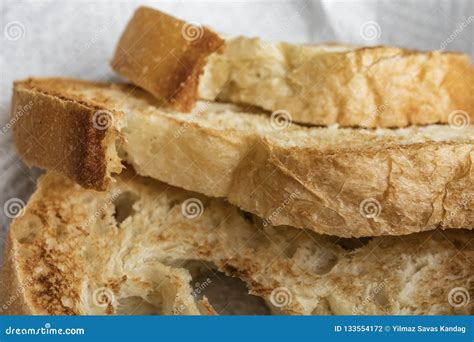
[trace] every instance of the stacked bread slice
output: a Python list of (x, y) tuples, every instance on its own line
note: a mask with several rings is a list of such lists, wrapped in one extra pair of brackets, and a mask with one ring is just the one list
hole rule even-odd
[(55, 314), (197, 314), (241, 313), (326, 314), (473, 314), (474, 220), (474, 124), (473, 68), (466, 55), (440, 52), (423, 53), (388, 47), (364, 48), (338, 45), (300, 46), (283, 43), (272, 44), (249, 38), (223, 38), (208, 28), (189, 24), (150, 8), (139, 8), (131, 20), (118, 45), (112, 67), (135, 84), (110, 84), (58, 78), (34, 78), (15, 82), (13, 99), (14, 133), (18, 152), (27, 164), (47, 169), (26, 209), (10, 226), (1, 300), (12, 302), (3, 309), (10, 313)]
[(257, 106), (271, 112), (282, 110), (288, 111), (296, 122), (318, 125), (339, 124), (343, 126), (380, 127), (401, 127), (413, 124), (447, 123), (451, 112), (462, 109), (473, 119), (474, 106), (472, 96), (474, 74), (468, 55), (435, 51), (426, 53), (390, 47), (362, 47), (343, 45), (293, 45), (285, 43), (270, 44), (257, 38), (250, 39), (241, 37), (226, 39), (199, 25), (184, 22), (149, 8), (140, 8), (136, 12), (119, 42), (112, 64), (115, 70), (175, 109), (187, 111), (193, 108), (197, 99), (228, 101)]

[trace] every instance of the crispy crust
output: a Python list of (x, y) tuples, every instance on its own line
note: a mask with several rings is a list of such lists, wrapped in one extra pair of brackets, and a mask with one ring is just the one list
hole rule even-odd
[[(310, 229), (319, 233), (348, 237), (391, 235), (403, 235), (437, 228), (474, 228), (474, 200), (470, 194), (474, 191), (474, 147), (472, 138), (454, 142), (447, 141), (389, 145), (375, 144), (358, 149), (340, 144), (332, 151), (321, 151), (318, 147), (282, 146), (269, 139), (249, 133), (229, 130), (222, 131), (165, 115), (158, 115), (149, 120), (141, 116), (129, 122), (128, 144), (124, 147), (128, 155), (128, 160), (139, 174), (152, 177), (179, 187), (217, 197), (226, 197), (232, 204), (266, 219), (267, 223), (274, 226), (285, 225)], [(142, 126), (147, 128), (147, 135), (132, 134)], [(153, 145), (144, 152), (140, 147), (148, 142)], [(184, 132), (177, 138), (173, 135), (177, 132)], [(364, 211), (368, 209), (375, 209), (374, 213)]]
[[(61, 172), (86, 188), (105, 190), (111, 181), (109, 164), (113, 158), (107, 151), (108, 145), (118, 139), (118, 133), (112, 122), (119, 120), (120, 114), (114, 113), (94, 104), (81, 102), (79, 98), (68, 97), (67, 99), (61, 97), (60, 92), (63, 86), (72, 82), (67, 79), (53, 79), (28, 79), (14, 83), (12, 106), (12, 118), (15, 122), (13, 130), (17, 151), (27, 164)], [(99, 123), (101, 117), (108, 121), (111, 117), (111, 121)]]
[[(382, 46), (347, 49), (340, 46), (322, 53), (312, 51), (313, 47), (285, 44), (268, 44), (256, 38), (240, 37), (226, 40), (225, 45), (217, 35), (206, 29), (195, 31), (202, 33), (202, 38), (191, 42), (183, 38), (183, 29), (189, 24), (155, 10), (142, 7), (135, 13), (119, 43), (112, 65), (117, 72), (148, 91), (174, 108), (183, 111), (191, 110), (198, 98), (239, 103), (260, 107), (271, 112), (285, 110), (295, 122), (319, 125), (338, 124), (342, 126), (383, 127), (391, 128), (449, 122), (451, 112), (464, 111), (474, 123), (474, 69), (467, 54), (437, 51), (425, 52)], [(222, 45), (218, 53), (212, 53)]]
[(0, 313), (3, 315), (30, 315), (37, 314), (31, 304), (27, 302), (26, 295), (27, 291), (24, 290), (23, 278), (20, 274), (19, 266), (21, 265), (17, 255), (17, 242), (10, 230), (4, 248), (5, 252), (4, 257), (4, 262), (2, 270), (2, 276), (0, 280)]
[[(265, 218), (273, 225), (289, 225), (313, 230), (320, 233), (345, 237), (357, 236), (402, 235), (438, 228), (474, 228), (474, 199), (471, 195), (474, 191), (474, 150), (473, 143), (430, 142), (389, 148), (358, 151), (340, 151), (333, 154), (322, 154), (318, 151), (302, 148), (283, 148), (273, 145), (268, 140), (258, 143), (246, 156), (234, 173), (231, 187), (227, 195), (231, 203), (237, 204), (244, 209)], [(370, 217), (370, 209), (375, 210), (374, 217)]]
[[(229, 122), (243, 120), (248, 124), (248, 131), (230, 128), (222, 129), (207, 126), (198, 121), (188, 120), (178, 115), (167, 114), (153, 106), (144, 92), (127, 86), (103, 85), (97, 87), (91, 83), (69, 81), (69, 87), (84, 86), (77, 94), (88, 92), (86, 98), (112, 110), (119, 110), (122, 99), (128, 95), (127, 102), (136, 112), (128, 116), (126, 127), (123, 132), (126, 142), (121, 146), (125, 159), (140, 175), (149, 176), (179, 187), (216, 197), (227, 197), (232, 204), (266, 219), (268, 224), (308, 228), (320, 233), (345, 237), (357, 236), (402, 235), (437, 228), (474, 228), (474, 201), (470, 195), (474, 190), (474, 152), (472, 136), (447, 127), (439, 133), (459, 132), (460, 140), (444, 141), (421, 140), (417, 143), (391, 143), (389, 137), (373, 142), (378, 134), (365, 130), (340, 129), (330, 139), (336, 139), (339, 134), (365, 132), (357, 141), (365, 139), (370, 142), (359, 148), (337, 143), (330, 150), (318, 149), (317, 140), (310, 147), (280, 145), (271, 134), (259, 134), (251, 118), (256, 116), (230, 113), (225, 119)], [(317, 133), (331, 132), (326, 128), (304, 129), (295, 125), (289, 128), (294, 129), (309, 139)], [(63, 100), (71, 94), (67, 88), (62, 94)], [(365, 204), (376, 213), (364, 213)]]
[(197, 100), (198, 94), (198, 82), (208, 56), (219, 49), (225, 43), (219, 36), (207, 28), (187, 23), (155, 10), (145, 7), (140, 7), (134, 14), (120, 40), (111, 64), (112, 68), (117, 72), (147, 90), (170, 107), (182, 111), (190, 111)]
[[(143, 294), (144, 298), (153, 297), (152, 302), (159, 302), (160, 306), (155, 308), (163, 314), (179, 314), (184, 315), (213, 314), (211, 305), (204, 299), (202, 303), (195, 302), (190, 284), (191, 277), (186, 269), (172, 268), (158, 262), (151, 262), (131, 259), (131, 267), (120, 266), (119, 275), (106, 271), (107, 267), (113, 268), (113, 261), (117, 259), (117, 254), (109, 255), (107, 251), (120, 249), (121, 233), (113, 215), (116, 209), (114, 201), (124, 188), (115, 193), (98, 192), (85, 190), (65, 177), (55, 172), (50, 172), (38, 179), (38, 188), (29, 201), (21, 215), (14, 219), (9, 230), (7, 243), (5, 247), (5, 263), (0, 284), (0, 314), (25, 315), (37, 314), (48, 315), (109, 314), (115, 313), (128, 304), (119, 302), (119, 298), (128, 298)], [(101, 299), (92, 291), (99, 286), (105, 287), (114, 299), (114, 306), (105, 306), (95, 303)], [(131, 182), (135, 176), (130, 173), (121, 179)], [(95, 273), (95, 267), (104, 267), (100, 273)], [(141, 308), (137, 305), (132, 312)], [(100, 277), (108, 272), (105, 278)], [(119, 261), (126, 262), (125, 258)]]
[[(320, 125), (338, 124), (342, 126), (383, 127), (391, 128), (449, 122), (451, 112), (462, 111), (474, 122), (474, 100), (472, 95), (474, 80), (474, 69), (467, 55), (448, 52), (421, 52), (382, 46), (352, 49), (348, 51), (313, 53), (301, 46), (283, 45), (281, 54), (288, 54), (290, 62), (275, 62), (262, 57), (248, 66), (244, 57), (235, 57), (225, 52), (220, 56), (213, 56), (201, 81), (203, 91), (214, 96), (205, 96), (206, 100), (216, 98), (222, 101), (250, 104), (271, 111), (286, 110), (295, 122)], [(257, 51), (264, 50), (265, 46), (262, 42), (243, 38), (238, 38), (243, 41), (241, 49), (248, 45)], [(223, 73), (221, 85), (212, 80)], [(260, 73), (267, 75), (259, 77), (251, 76)]]
[[(47, 314), (58, 315), (75, 315), (79, 312), (67, 304), (65, 299), (78, 297), (80, 291), (79, 286), (84, 264), (65, 249), (58, 253), (48, 250), (48, 243), (45, 241), (53, 226), (59, 222), (66, 230), (68, 225), (73, 224), (76, 220), (69, 210), (73, 206), (69, 204), (64, 206), (56, 199), (61, 196), (73, 198), (81, 188), (64, 177), (51, 171), (48, 177), (42, 175), (38, 181), (38, 188), (30, 199), (29, 204), (18, 217), (13, 220), (8, 233), (7, 244), (5, 248), (5, 266), (3, 272), (3, 288), (5, 295), (0, 302), (7, 307), (6, 314), (43, 315)], [(69, 229), (68, 233), (71, 240), (75, 237)], [(39, 235), (45, 239), (38, 239)], [(61, 233), (67, 234), (65, 230)]]
[[(189, 272), (180, 266), (191, 260), (214, 264), (220, 271), (245, 280), (251, 293), (263, 297), (270, 306), (277, 302), (277, 290), (290, 299), (280, 306), (280, 313), (291, 314), (425, 314), (473, 314), (474, 302), (468, 301), (458, 308), (450, 302), (451, 291), (455, 289), (474, 294), (472, 264), (474, 260), (473, 232), (465, 230), (422, 233), (401, 237), (385, 237), (361, 240), (355, 239), (347, 240), (286, 227), (262, 228), (259, 220), (244, 213), (220, 199), (212, 199), (127, 172), (119, 176), (108, 194), (84, 190), (60, 175), (49, 173), (40, 179), (38, 189), (25, 208), (24, 215), (15, 219), (10, 228), (10, 240), (6, 253), (13, 256), (6, 259), (6, 271), (17, 270), (12, 282), (7, 273), (5, 285), (11, 287), (4, 292), (11, 296), (19, 287), (21, 296), (14, 302), (7, 313), (74, 314), (113, 314), (118, 305), (96, 312), (88, 303), (91, 291), (106, 282), (118, 301), (131, 296), (148, 299), (161, 295), (174, 310), (166, 310), (164, 314), (183, 314), (214, 313), (206, 299), (191, 311), (182, 311), (193, 301)], [(135, 211), (118, 226), (112, 213), (120, 210), (111, 199), (117, 191), (133, 194)], [(190, 199), (200, 204), (199, 215), (191, 219), (183, 214), (183, 206)], [(32, 286), (17, 287), (30, 276)], [(90, 215), (99, 211), (96, 224), (91, 224)], [(165, 270), (164, 277), (157, 279), (155, 270)], [(161, 286), (164, 279), (171, 286)], [(150, 282), (156, 282), (159, 286), (152, 286), (150, 291)]]

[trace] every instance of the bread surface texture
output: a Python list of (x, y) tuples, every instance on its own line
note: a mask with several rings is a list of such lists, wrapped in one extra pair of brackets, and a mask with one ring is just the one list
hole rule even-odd
[[(141, 230), (121, 230), (114, 211), (121, 205), (123, 189), (115, 188), (110, 192), (87, 191), (63, 176), (48, 174), (40, 179), (37, 192), (33, 195), (27, 209), (12, 223), (7, 243), (1, 297), (4, 314), (69, 315), (87, 314), (91, 315), (114, 314), (197, 314), (208, 312), (199, 310), (199, 302), (192, 297), (191, 277), (189, 272), (183, 269), (168, 267), (159, 262), (148, 261), (146, 253), (127, 256), (128, 251), (139, 249), (139, 245), (129, 244)], [(155, 214), (160, 215), (159, 209)]]
[(196, 289), (200, 269), (210, 267), (246, 282), (250, 294), (263, 298), (273, 314), (422, 314), (474, 314), (472, 301), (459, 304), (459, 298), (450, 298), (456, 290), (460, 296), (473, 295), (472, 285), (474, 253), (473, 232), (465, 230), (439, 231), (414, 234), (402, 237), (384, 237), (369, 239), (342, 239), (287, 227), (264, 227), (259, 219), (243, 212), (221, 199), (214, 199), (173, 187), (148, 178), (140, 177), (128, 171), (117, 178), (109, 192), (98, 192), (84, 189), (59, 174), (49, 173), (40, 179), (38, 189), (21, 215), (15, 219), (10, 228), (5, 270), (8, 276), (2, 285), (2, 304), (9, 303), (6, 314), (213, 314), (213, 302), (206, 299), (197, 304)]
[[(94, 84), (90, 82), (83, 83), (67, 79), (44, 79), (40, 82), (30, 79), (15, 84), (12, 101), (12, 119), (15, 123), (13, 127), (16, 147), (18, 152), (28, 165), (49, 169), (54, 169), (66, 175), (85, 187), (105, 190), (112, 180), (111, 173), (121, 171), (120, 161), (116, 153), (114, 142), (120, 138), (118, 129), (121, 119), (121, 113), (112, 113), (103, 107), (84, 102), (78, 97), (62, 98), (65, 88), (71, 89)], [(93, 85), (100, 88), (104, 85), (98, 84)]]
[[(269, 43), (257, 38), (238, 37), (221, 39), (218, 35), (195, 23), (187, 23), (150, 8), (140, 8), (130, 21), (118, 45), (112, 66), (118, 73), (152, 93), (171, 107), (182, 111), (191, 110), (197, 99), (214, 100), (257, 106), (271, 112), (284, 112), (296, 122), (319, 125), (337, 124), (352, 127), (399, 127), (454, 122), (458, 120), (474, 121), (474, 69), (467, 54), (438, 51), (422, 52), (393, 47), (362, 47), (332, 44), (320, 45), (296, 45), (285, 43)], [(192, 81), (175, 80), (182, 75), (192, 75)], [(194, 95), (179, 97), (182, 93)], [(201, 46), (213, 46), (206, 50)]]
[(188, 23), (147, 7), (139, 7), (121, 37), (111, 64), (114, 70), (150, 92), (163, 102), (178, 110), (187, 111), (191, 110), (198, 98), (198, 86), (200, 76), (203, 72), (208, 57), (212, 52), (217, 52), (224, 42), (218, 35), (207, 28), (193, 23)]
[[(115, 131), (120, 138), (110, 143), (122, 160), (130, 164), (140, 175), (149, 176), (173, 185), (215, 197), (225, 197), (233, 204), (264, 219), (268, 225), (288, 225), (344, 237), (356, 236), (403, 235), (437, 228), (472, 228), (474, 224), (474, 167), (473, 159), (474, 125), (462, 127), (444, 126), (413, 127), (395, 130), (383, 129), (372, 130), (340, 128), (308, 128), (276, 120), (268, 115), (255, 112), (244, 113), (239, 106), (202, 101), (190, 115), (157, 107), (158, 103), (144, 92), (131, 86), (98, 84), (69, 80), (37, 79), (17, 83), (14, 91), (29, 95), (22, 97), (23, 103), (40, 96), (57, 104), (60, 112), (54, 114), (74, 121), (76, 110), (67, 108), (64, 104), (73, 104), (81, 108), (104, 108), (113, 115), (113, 124), (104, 131)], [(57, 151), (29, 143), (49, 134), (52, 142), (61, 137), (64, 132), (50, 129), (40, 116), (45, 112), (34, 107), (19, 118), (15, 132), (19, 153), (29, 164), (56, 170)], [(42, 121), (44, 125), (37, 124), (24, 134), (22, 120), (29, 122)], [(62, 172), (86, 187), (79, 177)], [(75, 155), (74, 145), (61, 147)], [(102, 187), (88, 186), (98, 190)]]

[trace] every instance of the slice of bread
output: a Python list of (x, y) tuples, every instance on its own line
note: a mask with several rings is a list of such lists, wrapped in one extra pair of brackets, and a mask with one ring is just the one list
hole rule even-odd
[[(263, 227), (258, 219), (237, 209), (221, 199), (212, 199), (146, 178), (139, 177), (128, 171), (118, 177), (108, 193), (86, 190), (59, 174), (50, 173), (40, 179), (38, 189), (26, 207), (12, 223), (9, 233), (0, 303), (4, 314), (186, 314), (213, 313), (214, 304), (209, 290), (220, 276), (216, 273), (206, 276), (210, 268), (245, 281), (250, 293), (263, 298), (259, 303), (274, 313), (299, 314), (474, 314), (474, 306), (470, 296), (474, 295), (474, 232), (465, 230), (425, 232), (401, 237), (382, 237), (370, 239), (341, 239), (287, 227)], [(236, 303), (247, 299), (231, 293), (221, 300), (221, 306), (230, 306), (229, 297)], [(210, 298), (197, 305), (196, 301), (203, 295)]]
[[(120, 230), (117, 214), (118, 210), (133, 210), (127, 206), (128, 193), (121, 194), (129, 189), (116, 187), (109, 193), (87, 192), (62, 176), (50, 174), (40, 178), (37, 192), (33, 195), (28, 206), (11, 225), (5, 248), (6, 252), (4, 261), (0, 309), (3, 314), (51, 315), (102, 314), (213, 314), (213, 310), (205, 297), (200, 299), (194, 298), (190, 272), (182, 268), (171, 267), (150, 259), (145, 252), (126, 256), (127, 252), (140, 247), (129, 243), (140, 233), (140, 229)], [(167, 204), (154, 213), (162, 216)], [(172, 195), (165, 200), (172, 201)], [(154, 190), (160, 189), (159, 184)]]
[(131, 86), (103, 84), (63, 79), (31, 79), (15, 83), (13, 103), (15, 121), (14, 132), (18, 152), (28, 164), (61, 172), (85, 187), (103, 191), (112, 180), (111, 173), (121, 171), (120, 159), (130, 163), (140, 175), (149, 176), (173, 185), (215, 197), (226, 197), (230, 203), (264, 218), (266, 224), (295, 226), (342, 237), (389, 235), (400, 235), (437, 228), (474, 228), (474, 126), (458, 127), (443, 126), (413, 127), (395, 130), (383, 129), (373, 130), (330, 128), (306, 128), (257, 113), (243, 113), (238, 106), (201, 102), (191, 115), (161, 109), (150, 95)]
[(344, 45), (295, 45), (284, 43), (268, 43), (256, 38), (236, 37), (223, 40), (215, 33), (195, 23), (187, 23), (150, 8), (142, 7), (135, 12), (118, 44), (115, 55), (111, 63), (114, 70), (148, 91), (173, 108), (183, 111), (191, 110), (197, 98), (249, 104), (272, 112), (285, 110), (297, 122), (321, 125), (338, 124), (344, 126), (383, 127), (402, 127), (414, 124), (422, 125), (449, 122), (458, 113), (463, 113), (464, 119), (474, 121), (474, 69), (467, 55), (442, 51), (420, 52), (391, 47), (360, 47)]

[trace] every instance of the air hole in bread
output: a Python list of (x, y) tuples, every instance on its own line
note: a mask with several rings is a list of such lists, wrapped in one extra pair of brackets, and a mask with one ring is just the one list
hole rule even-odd
[(366, 245), (374, 238), (370, 237), (363, 237), (361, 238), (335, 238), (335, 242), (334, 243), (338, 245), (344, 249), (344, 250), (351, 251), (358, 249), (365, 246)]
[(227, 276), (223, 273), (216, 271), (208, 270), (202, 272), (194, 277), (191, 285), (193, 289), (193, 293), (198, 301), (205, 296), (219, 315), (267, 315), (271, 314), (270, 310), (263, 299), (249, 294), (246, 284), (240, 279)]
[(159, 315), (163, 313), (161, 307), (156, 306), (145, 300), (142, 297), (136, 296), (127, 297), (118, 299), (118, 304), (116, 308), (116, 315)]
[(253, 214), (246, 212), (242, 211), (241, 214), (244, 219), (248, 222), (253, 224), (254, 222), (254, 218)]
[(180, 259), (176, 259), (171, 263), (165, 263), (169, 266), (174, 267), (179, 267), (187, 269), (190, 273), (193, 278), (199, 277), (201, 274), (214, 271), (217, 267), (211, 262), (200, 260), (192, 260), (188, 259), (186, 260)]
[(114, 216), (119, 225), (129, 217), (133, 216), (135, 212), (133, 208), (134, 203), (138, 200), (139, 197), (131, 191), (127, 191), (118, 195), (113, 201), (115, 208)]

